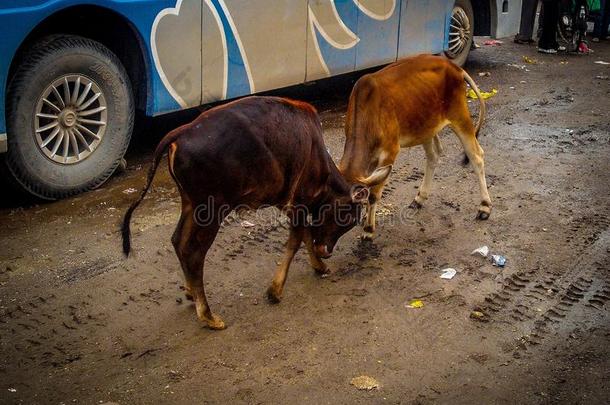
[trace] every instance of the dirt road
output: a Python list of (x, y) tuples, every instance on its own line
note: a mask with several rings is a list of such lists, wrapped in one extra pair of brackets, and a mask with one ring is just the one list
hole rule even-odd
[[(126, 261), (120, 254), (119, 218), (142, 185), (153, 141), (140, 142), (131, 153), (128, 171), (112, 179), (103, 189), (64, 201), (22, 208), (11, 202), (0, 214), (0, 403), (244, 403), (567, 403), (600, 404), (610, 402), (610, 100), (610, 67), (593, 61), (610, 61), (610, 43), (604, 42), (589, 56), (541, 56), (531, 47), (507, 43), (474, 51), (467, 68), (483, 90), (499, 89), (488, 102), (488, 117), (480, 141), (486, 152), (486, 168), (494, 209), (488, 222), (475, 221), (479, 193), (473, 171), (460, 165), (461, 153), (456, 137), (448, 131), (441, 136), (446, 152), (436, 172), (433, 195), (422, 210), (407, 210), (423, 175), (423, 150), (402, 151), (382, 201), (378, 237), (371, 243), (360, 242), (357, 228), (341, 239), (329, 264), (333, 271), (329, 278), (317, 278), (301, 251), (292, 266), (282, 304), (270, 305), (263, 297), (288, 233), (280, 224), (249, 214), (225, 225), (208, 255), (205, 274), (207, 293), (213, 309), (223, 317), (229, 328), (220, 332), (206, 330), (197, 322), (193, 305), (184, 299), (179, 267), (169, 240), (179, 214), (179, 199), (164, 165), (159, 171), (154, 190), (135, 214), (133, 243), (136, 253)], [(344, 113), (349, 87), (338, 82), (297, 89), (296, 94), (313, 101), (321, 112), (327, 145), (336, 160), (342, 154)], [(482, 244), (507, 257), (506, 268), (493, 267), (488, 259), (469, 255)], [(349, 381), (361, 374), (377, 379), (380, 388), (359, 392)], [(145, 132), (175, 124), (177, 119), (161, 118), (140, 131)], [(452, 281), (439, 278), (443, 267), (458, 269)], [(422, 309), (404, 307), (415, 297), (424, 301)], [(481, 319), (470, 318), (473, 311), (484, 313)], [(525, 63), (523, 54), (535, 59), (535, 64)], [(255, 224), (244, 228), (244, 219)]]

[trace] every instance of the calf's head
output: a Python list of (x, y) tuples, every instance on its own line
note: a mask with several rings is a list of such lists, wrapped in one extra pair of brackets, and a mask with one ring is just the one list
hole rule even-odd
[(318, 257), (325, 258), (330, 257), (336, 243), (341, 236), (350, 230), (361, 221), (364, 211), (364, 207), (368, 202), (371, 187), (384, 183), (390, 174), (392, 166), (388, 165), (377, 169), (368, 177), (350, 185), (337, 171), (335, 178), (329, 178), (328, 192), (322, 202), (312, 213), (310, 221), (310, 226), (315, 252)]

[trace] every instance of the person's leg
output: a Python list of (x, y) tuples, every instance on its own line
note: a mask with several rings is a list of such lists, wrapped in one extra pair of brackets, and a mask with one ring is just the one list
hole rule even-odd
[(538, 3), (538, 0), (523, 0), (522, 7), (521, 15), (520, 28), (519, 32), (515, 38), (515, 42), (528, 42), (532, 40), (534, 23), (535, 23), (536, 12)]
[(603, 37), (602, 32), (602, 26), (601, 26), (603, 18), (603, 13), (604, 3), (603, 5), (604, 0), (600, 0), (602, 1), (600, 10), (593, 15), (594, 23), (594, 27), (592, 35), (592, 40), (595, 42), (599, 41), (599, 39)]
[(601, 34), (600, 39), (610, 39), (609, 35), (610, 21), (610, 0), (602, 0), (601, 14)]
[(544, 14), (542, 23), (543, 27), (541, 36), (538, 43), (538, 47), (540, 51), (549, 50), (557, 50), (558, 44), (556, 37), (557, 33), (557, 25), (559, 14), (559, 3), (553, 0), (543, 0)]

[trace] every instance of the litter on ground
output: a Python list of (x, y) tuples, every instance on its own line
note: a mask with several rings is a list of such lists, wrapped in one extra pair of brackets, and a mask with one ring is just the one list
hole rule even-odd
[(487, 256), (489, 252), (489, 247), (485, 245), (486, 246), (482, 246), (476, 249), (471, 252), (471, 255), (479, 254), (483, 257), (487, 257)]
[(602, 61), (601, 60), (593, 62), (596, 64), (605, 65), (610, 65), (610, 62)]
[(523, 58), (524, 62), (528, 63), (529, 64), (537, 64), (538, 62), (537, 60), (524, 55)]
[(499, 40), (495, 40), (491, 39), (493, 40), (488, 40), (484, 41), (484, 45), (493, 46), (497, 46), (503, 44), (503, 42)]
[(422, 301), (418, 299), (413, 299), (405, 306), (408, 308), (422, 308), (424, 305), (423, 301)]
[(476, 311), (472, 311), (470, 315), (470, 318), (481, 321), (486, 321), (485, 314), (482, 312), (478, 311), (474, 310)]
[(452, 268), (441, 269), (442, 273), (443, 272), (439, 278), (451, 280), (456, 274), (457, 273), (456, 269)]
[(495, 266), (500, 267), (504, 267), (506, 262), (506, 258), (504, 256), (498, 255), (493, 255), (491, 256), (492, 264)]
[(374, 389), (378, 389), (380, 385), (377, 380), (369, 376), (360, 376), (352, 378), (350, 384), (354, 386), (360, 390), (365, 390), (369, 391)]
[[(488, 99), (492, 97), (497, 94), (498, 90), (494, 88), (491, 92), (488, 92), (480, 91), (481, 97), (484, 99)], [(471, 99), (476, 99), (478, 98), (476, 94), (473, 89), (469, 89), (467, 93), (467, 97)]]

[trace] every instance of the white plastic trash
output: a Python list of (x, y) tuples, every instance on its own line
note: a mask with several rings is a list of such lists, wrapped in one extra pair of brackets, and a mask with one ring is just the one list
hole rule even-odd
[(472, 251), (471, 255), (478, 254), (479, 254), (483, 257), (487, 257), (489, 250), (488, 246), (482, 246)]
[(451, 279), (455, 276), (457, 272), (456, 269), (452, 268), (441, 269), (442, 273), (443, 272), (440, 277), (440, 278), (445, 279)]

